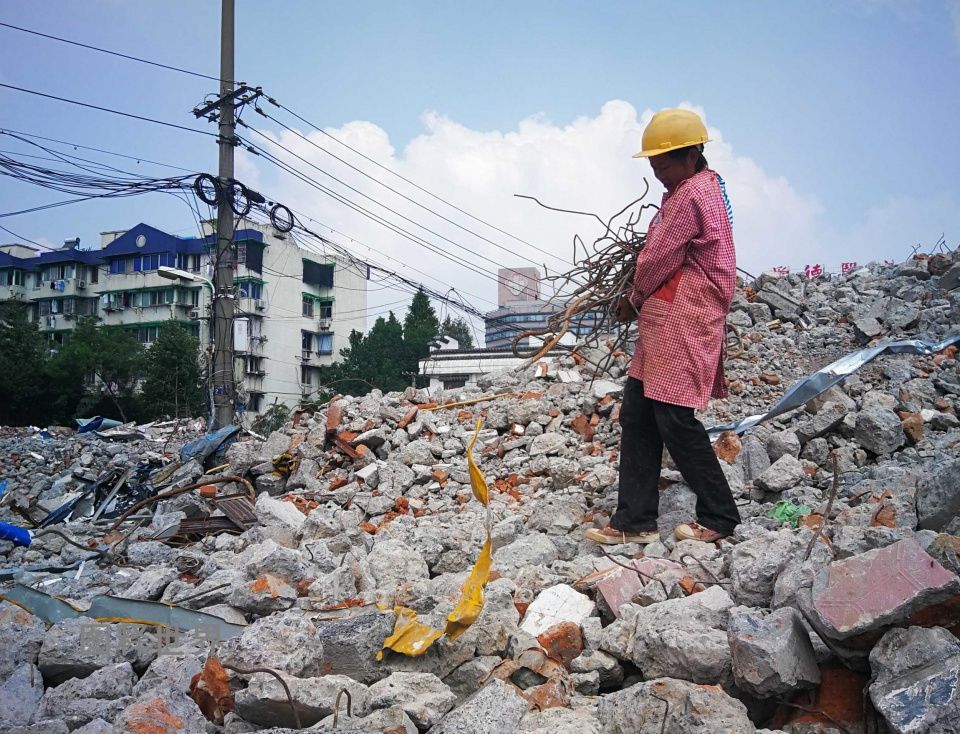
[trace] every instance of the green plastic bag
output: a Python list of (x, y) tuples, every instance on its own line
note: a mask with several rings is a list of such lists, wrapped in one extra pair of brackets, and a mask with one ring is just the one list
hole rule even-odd
[(797, 505), (789, 500), (782, 500), (775, 505), (770, 511), (767, 516), (777, 520), (782, 523), (788, 522), (794, 527), (798, 527), (800, 517), (811, 514), (812, 510), (807, 505)]

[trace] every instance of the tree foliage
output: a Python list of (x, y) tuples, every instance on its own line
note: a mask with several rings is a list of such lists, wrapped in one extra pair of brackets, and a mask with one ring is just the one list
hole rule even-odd
[(447, 315), (440, 328), (439, 336), (450, 337), (456, 340), (461, 349), (472, 349), (474, 345), (472, 333), (470, 326), (464, 318), (460, 317), (452, 320), (450, 315)]
[(28, 307), (24, 304), (11, 302), (0, 305), (0, 423), (20, 425), (42, 422), (45, 387), (45, 345), (36, 323), (31, 323), (28, 317)]
[(441, 325), (428, 297), (421, 289), (414, 296), (402, 325), (391, 310), (387, 318), (379, 317), (366, 335), (354, 330), (349, 336), (349, 346), (340, 351), (341, 361), (320, 368), (319, 399), (324, 400), (337, 393), (359, 395), (366, 393), (373, 387), (385, 391), (400, 391), (411, 385), (413, 377), (419, 373), (419, 361), (429, 354), (430, 344), (440, 333)]
[(48, 366), (52, 381), (57, 387), (52, 408), (57, 418), (67, 421), (79, 414), (91, 412), (118, 418), (125, 422), (130, 419), (135, 409), (135, 395), (144, 365), (144, 349), (129, 332), (119, 327), (100, 327), (95, 316), (80, 320), (74, 330), (66, 335), (63, 344), (52, 357)]
[(160, 326), (158, 337), (146, 352), (140, 400), (145, 412), (151, 416), (190, 417), (202, 415), (206, 412), (200, 358), (199, 340), (191, 335), (178, 323), (170, 321)]

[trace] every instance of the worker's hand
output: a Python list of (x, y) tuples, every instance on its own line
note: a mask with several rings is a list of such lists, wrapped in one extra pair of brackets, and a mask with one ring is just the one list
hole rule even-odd
[(624, 295), (620, 299), (617, 306), (616, 317), (619, 322), (624, 323), (632, 321), (637, 317), (637, 313), (628, 296)]

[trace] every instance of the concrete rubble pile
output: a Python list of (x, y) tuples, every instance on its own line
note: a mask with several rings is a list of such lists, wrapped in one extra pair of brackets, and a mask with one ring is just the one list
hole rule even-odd
[[(883, 356), (805, 406), (742, 435), (722, 434), (714, 445), (744, 517), (733, 538), (716, 545), (672, 540), (674, 526), (694, 519), (694, 497), (667, 456), (661, 478), (660, 543), (601, 547), (583, 538), (585, 528), (605, 525), (616, 505), (620, 404), (629, 356), (616, 354), (606, 374), (592, 374), (606, 354), (603, 346), (577, 350), (552, 371), (537, 367), (489, 375), (478, 388), (431, 395), (422, 390), (337, 398), (318, 412), (295, 412), (292, 422), (263, 440), (239, 440), (228, 448), (222, 474), (250, 480), (253, 520), (244, 531), (186, 533), (183, 522), (223, 515), (216, 498), (245, 492), (238, 481), (161, 499), (108, 563), (89, 562), (80, 572), (26, 571), (16, 581), (70, 601), (77, 610), (106, 595), (202, 611), (230, 623), (220, 640), (201, 627), (180, 630), (77, 616), (50, 623), (14, 604), (0, 602), (0, 673), (2, 732), (370, 732), (493, 733), (960, 732), (960, 421), (960, 373), (953, 348), (931, 357)], [(720, 423), (765, 410), (796, 380), (875, 339), (946, 337), (960, 325), (960, 257), (933, 256), (890, 267), (871, 266), (832, 280), (764, 277), (738, 293), (730, 318), (743, 344), (727, 358), (731, 397), (711, 405), (703, 422)], [(419, 657), (382, 648), (408, 614), (441, 631), (485, 542), (488, 510), (494, 556), (479, 618), (458, 636), (442, 635)], [(81, 550), (45, 535), (28, 548), (1, 547), (6, 568), (75, 560)], [(487, 510), (473, 497), (465, 452), (479, 418), (483, 422), (472, 454), (491, 490)], [(76, 538), (104, 543), (104, 529), (80, 521), (62, 526)], [(18, 486), (43, 494), (51, 478), (36, 477), (40, 490), (18, 473)], [(180, 534), (162, 535), (179, 521)]]

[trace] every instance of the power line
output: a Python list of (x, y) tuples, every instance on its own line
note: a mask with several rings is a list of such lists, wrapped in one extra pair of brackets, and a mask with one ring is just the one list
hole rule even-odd
[[(279, 120), (256, 107), (255, 110), (268, 119), (272, 120), (283, 128), (319, 150), (329, 155), (346, 166), (378, 184), (409, 202), (462, 230), (504, 251), (516, 256), (518, 253), (459, 223), (428, 207), (343, 159)], [(526, 242), (530, 247), (567, 265), (566, 260), (548, 251)], [(535, 265), (541, 264), (524, 256), (520, 255), (522, 259)]]
[[(257, 129), (244, 123), (240, 123), (244, 126), (294, 157), (327, 176), (343, 186), (365, 198), (389, 212), (462, 250), (496, 266), (501, 265), (497, 261), (474, 252), (470, 248), (460, 244), (401, 213), (350, 185), (299, 155), (286, 146), (274, 140)], [(349, 202), (352, 208), (357, 207), (363, 211), (374, 214), (367, 209), (341, 195), (336, 194), (345, 203)], [(490, 271), (486, 271), (498, 282), (500, 277)], [(331, 191), (318, 182), (322, 190)], [(263, 148), (256, 146), (262, 152)], [(250, 142), (241, 138), (245, 142)]]
[(146, 122), (182, 130), (207, 136), (217, 138), (216, 134), (205, 131), (130, 113), (79, 101), (0, 82), (0, 87), (75, 105)]
[(250, 146), (250, 150), (256, 154), (264, 156), (266, 159), (310, 186), (322, 192), (364, 216), (406, 239), (470, 271), (499, 283), (499, 277), (492, 272), (458, 259), (438, 246), (408, 231), (360, 205), (353, 202), (281, 160), (264, 149), (257, 146), (250, 141), (238, 136), (240, 140)]
[(105, 149), (84, 145), (77, 143), (6, 128), (0, 128), (0, 134), (5, 134), (13, 137), (17, 135), (29, 138), (37, 139), (69, 146), (75, 149), (83, 149), (132, 160), (138, 163), (147, 163), (190, 173), (192, 169), (152, 160), (145, 158), (117, 152)]
[(517, 241), (538, 249), (535, 245), (508, 232), (468, 212), (449, 201), (430, 191), (349, 145), (330, 133), (304, 118), (286, 106), (269, 97), (268, 101), (287, 112), (302, 122), (307, 125), (385, 171), (409, 184), (418, 190), (441, 202), (472, 219), (489, 227)]
[[(99, 47), (17, 26), (0, 21), (0, 26), (14, 30), (98, 52), (157, 67), (219, 82), (223, 81), (218, 77), (162, 63)], [(228, 81), (229, 84), (236, 84), (236, 81)]]

